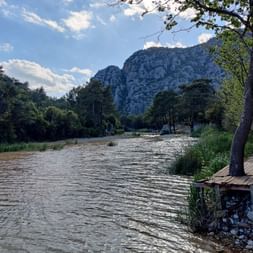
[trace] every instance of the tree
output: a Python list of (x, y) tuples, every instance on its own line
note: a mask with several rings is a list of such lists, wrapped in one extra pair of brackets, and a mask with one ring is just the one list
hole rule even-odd
[(152, 106), (148, 109), (146, 117), (147, 117), (152, 125), (157, 128), (161, 129), (164, 124), (168, 124), (169, 126), (170, 133), (175, 133), (176, 129), (175, 130), (176, 113), (177, 99), (177, 95), (174, 91), (170, 90), (168, 91), (164, 91), (157, 93), (153, 101), (153, 102)]
[(63, 128), (64, 124), (64, 112), (60, 109), (56, 107), (52, 106), (49, 107), (45, 109), (44, 118), (48, 123), (47, 130), (47, 138), (51, 140), (56, 140), (61, 138), (65, 135), (64, 134), (63, 132), (66, 130)]
[[(156, 10), (165, 13), (166, 17), (165, 22), (166, 29), (171, 30), (178, 24), (178, 17), (187, 11), (192, 11), (193, 15), (191, 21), (195, 27), (203, 26), (207, 29), (213, 30), (217, 33), (229, 31), (238, 36), (247, 49), (249, 56), (248, 72), (244, 87), (244, 105), (239, 125), (235, 132), (232, 144), (230, 157), (229, 172), (230, 176), (241, 176), (245, 175), (244, 166), (244, 151), (253, 120), (253, 38), (253, 0), (154, 0), (152, 2), (153, 6), (152, 11)], [(143, 0), (122, 0), (119, 2), (141, 5), (143, 4)], [(249, 38), (251, 43), (247, 43), (246, 38)], [(150, 10), (144, 10), (144, 14), (148, 12)]]
[(0, 76), (1, 78), (4, 74), (3, 66), (0, 65)]
[(30, 91), (30, 95), (33, 102), (40, 108), (49, 106), (49, 97), (47, 96), (45, 91), (43, 87)]
[[(223, 82), (220, 90), (218, 93), (220, 100), (222, 106), (224, 111), (223, 120), (222, 124), (225, 129), (235, 130), (238, 125), (240, 121), (240, 116), (243, 109), (243, 94), (245, 81), (248, 74), (249, 55), (248, 51), (245, 47), (244, 43), (235, 35), (230, 32), (226, 32), (221, 35), (222, 45), (216, 46), (214, 50), (216, 62), (227, 72), (226, 78)], [(246, 38), (245, 37), (245, 41), (250, 45), (250, 39)]]
[(180, 100), (181, 115), (185, 120), (186, 118), (186, 124), (190, 126), (192, 132), (194, 129), (194, 124), (197, 122), (201, 122), (205, 121), (205, 115), (206, 111), (211, 103), (212, 102), (213, 102), (215, 92), (213, 87), (211, 85), (211, 81), (207, 79), (198, 79), (189, 84), (180, 86), (181, 93)]
[(219, 95), (221, 99), (222, 105), (224, 108), (223, 127), (226, 129), (231, 130), (235, 130), (237, 127), (240, 121), (240, 117), (243, 107), (243, 91), (244, 87), (239, 83), (237, 79), (231, 77), (230, 79), (224, 81), (220, 90)]
[[(86, 86), (81, 88), (77, 90), (77, 96), (74, 89), (72, 94), (70, 94), (69, 98), (72, 104), (76, 100), (76, 109), (79, 115), (82, 124), (86, 127), (95, 130), (92, 135), (104, 135), (106, 131), (107, 125), (112, 123), (111, 117), (113, 116), (117, 119), (117, 115), (113, 101), (110, 87), (107, 87), (98, 81), (94, 79), (89, 82)], [(112, 128), (110, 124), (110, 129)]]

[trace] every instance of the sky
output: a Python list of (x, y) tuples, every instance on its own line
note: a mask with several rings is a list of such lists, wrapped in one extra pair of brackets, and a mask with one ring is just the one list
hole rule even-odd
[[(122, 67), (126, 59), (136, 51), (152, 47), (187, 47), (205, 42), (213, 36), (213, 34), (201, 28), (178, 32), (164, 31), (163, 19), (161, 14), (155, 12), (142, 17), (143, 10), (152, 8), (152, 0), (144, 0), (142, 6), (118, 5), (109, 5), (117, 0), (13, 0), (0, 0), (0, 63), (3, 67), (6, 74), (23, 82), (27, 81), (32, 89), (43, 87), (48, 95), (58, 97), (64, 95), (72, 88), (86, 83), (99, 70), (111, 65)], [(180, 15), (178, 30), (182, 30), (190, 26), (189, 19), (193, 14), (191, 10)]]

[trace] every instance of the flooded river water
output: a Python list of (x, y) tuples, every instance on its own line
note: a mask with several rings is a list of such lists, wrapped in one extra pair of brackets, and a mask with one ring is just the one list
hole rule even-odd
[(86, 141), (79, 145), (69, 146), (59, 151), (50, 151), (29, 153), (1, 154), (0, 159), (0, 253), (47, 253), (124, 252), (143, 252), (147, 253), (178, 252), (215, 252), (216, 245), (188, 232), (186, 228), (176, 220), (178, 210), (186, 205), (186, 197), (190, 182), (189, 178), (166, 174), (165, 169), (168, 165), (182, 149), (192, 141), (189, 137), (169, 137), (146, 136), (139, 138), (119, 138), (114, 140), (118, 145), (111, 147), (107, 146), (107, 141)]

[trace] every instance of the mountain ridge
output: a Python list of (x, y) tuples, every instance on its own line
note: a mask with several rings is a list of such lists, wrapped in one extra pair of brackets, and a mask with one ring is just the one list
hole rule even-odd
[(116, 66), (111, 65), (97, 72), (93, 78), (100, 81), (106, 85), (111, 85), (114, 101), (119, 111), (124, 114), (139, 114), (144, 112), (152, 102), (153, 98), (159, 91), (171, 89), (178, 90), (179, 85), (191, 82), (195, 79), (205, 78), (213, 80), (213, 86), (217, 87), (225, 75), (224, 71), (215, 63), (213, 57), (208, 50), (212, 45), (217, 44), (217, 40), (211, 39), (206, 43), (186, 48), (176, 48), (154, 47), (137, 51), (130, 56), (124, 63), (122, 69)]

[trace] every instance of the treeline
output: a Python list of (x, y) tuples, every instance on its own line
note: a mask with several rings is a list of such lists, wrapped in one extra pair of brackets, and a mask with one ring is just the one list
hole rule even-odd
[(183, 126), (188, 126), (192, 132), (196, 124), (203, 124), (212, 123), (221, 126), (222, 122), (222, 109), (219, 105), (219, 97), (212, 85), (211, 80), (205, 79), (197, 79), (188, 84), (184, 84), (179, 87), (178, 91), (170, 90), (162, 91), (156, 94), (152, 104), (143, 115), (125, 117), (121, 118), (122, 122), (126, 129), (137, 128), (144, 128), (161, 130), (165, 124), (167, 133), (176, 133), (176, 125), (179, 124)]
[(43, 88), (32, 90), (28, 88), (28, 83), (23, 83), (11, 78), (4, 74), (2, 68), (0, 69), (0, 143), (6, 143), (36, 141), (56, 140), (69, 138), (95, 136), (102, 136), (108, 133), (113, 133), (119, 124), (118, 115), (114, 106), (110, 88), (103, 86), (100, 82), (93, 80), (89, 82), (86, 86), (82, 86), (73, 89), (63, 97), (59, 99), (48, 97)]

